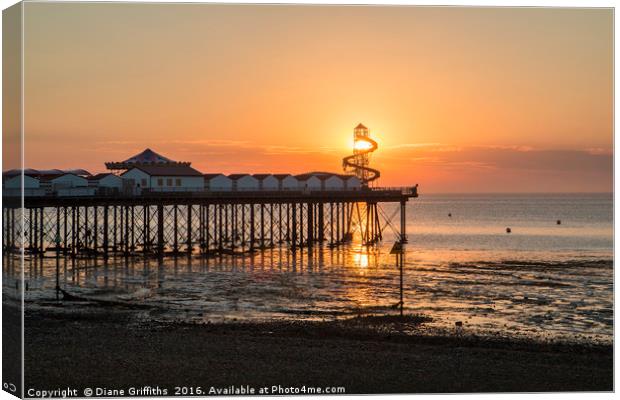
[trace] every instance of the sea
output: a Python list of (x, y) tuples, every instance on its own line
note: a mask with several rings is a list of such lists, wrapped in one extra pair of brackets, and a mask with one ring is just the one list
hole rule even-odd
[[(405, 247), (403, 278), (404, 312), (432, 317), (431, 327), (445, 332), (464, 331), (475, 334), (513, 336), (546, 340), (611, 343), (613, 339), (613, 194), (567, 194), (430, 194), (408, 201), (406, 218), (408, 243)], [(362, 246), (355, 237), (352, 243), (333, 249), (319, 246), (294, 252), (285, 247), (278, 247), (243, 256), (193, 257), (166, 258), (162, 260), (133, 258), (85, 259), (26, 258), (26, 310), (58, 307), (55, 301), (56, 267), (59, 271), (61, 288), (91, 302), (141, 306), (141, 319), (203, 323), (240, 321), (295, 320), (327, 320), (365, 315), (397, 314), (400, 291), (400, 270), (391, 249), (397, 237), (393, 227), (398, 225), (395, 205), (385, 205), (379, 210), (385, 221), (383, 242), (371, 247)], [(84, 303), (70, 306), (77, 312)], [(11, 280), (5, 267), (5, 284)]]

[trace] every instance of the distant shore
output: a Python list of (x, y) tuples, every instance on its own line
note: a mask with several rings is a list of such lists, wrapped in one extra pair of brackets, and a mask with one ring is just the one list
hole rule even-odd
[[(406, 393), (548, 391), (613, 391), (613, 349), (611, 345), (565, 344), (453, 335), (416, 335), (416, 327), (425, 322), (425, 317), (413, 316), (402, 321), (394, 317), (357, 318), (336, 322), (286, 322), (205, 324), (165, 323), (136, 320), (135, 310), (102, 309), (87, 312), (27, 312), (25, 318), (25, 358), (26, 388), (45, 390), (66, 386), (82, 390), (87, 387), (105, 387), (109, 389), (125, 389), (148, 386), (168, 389), (168, 396), (176, 386), (198, 387), (202, 390), (245, 387), (343, 387), (346, 393)], [(20, 318), (16, 311), (4, 306), (7, 317)]]

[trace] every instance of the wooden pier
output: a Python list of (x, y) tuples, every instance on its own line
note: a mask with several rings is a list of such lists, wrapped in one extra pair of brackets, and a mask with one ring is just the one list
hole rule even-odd
[(392, 222), (379, 209), (381, 203), (399, 203), (400, 222), (399, 241), (406, 242), (405, 206), (408, 200), (417, 196), (417, 187), (404, 188), (377, 188), (346, 191), (245, 191), (168, 193), (162, 192), (144, 193), (138, 196), (59, 197), (55, 196), (27, 197), (7, 197), (3, 198), (3, 247), (5, 251), (23, 251), (42, 256), (47, 252), (73, 257), (88, 257), (118, 255), (138, 255), (162, 257), (166, 255), (197, 254), (205, 255), (226, 254), (240, 254), (281, 245), (289, 246), (291, 250), (320, 245), (335, 247), (351, 241), (354, 233), (359, 233), (363, 245), (372, 245), (381, 240), (384, 227)]

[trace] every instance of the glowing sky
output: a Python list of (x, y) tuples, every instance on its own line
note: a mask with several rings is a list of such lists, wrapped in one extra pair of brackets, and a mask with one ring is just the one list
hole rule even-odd
[(381, 186), (419, 183), (426, 192), (569, 191), (612, 191), (612, 43), (613, 15), (610, 9), (360, 7), (192, 5), (184, 4), (25, 4), (25, 98), (26, 166), (37, 168), (83, 167), (94, 172), (103, 170), (105, 161), (120, 161), (148, 147), (170, 158), (190, 161), (202, 172), (305, 172), (309, 170), (341, 171), (341, 158), (350, 153), (352, 128), (362, 121), (380, 145), (371, 163), (382, 171)]

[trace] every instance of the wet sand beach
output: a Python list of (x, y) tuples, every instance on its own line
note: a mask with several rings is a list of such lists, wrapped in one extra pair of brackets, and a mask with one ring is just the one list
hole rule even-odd
[(395, 317), (361, 317), (340, 321), (313, 322), (277, 321), (263, 323), (245, 322), (202, 324), (159, 322), (136, 319), (136, 310), (110, 310), (106, 307), (75, 313), (61, 308), (55, 312), (26, 312), (25, 361), (26, 387), (39, 389), (101, 387), (116, 389), (150, 386), (174, 390), (175, 386), (200, 387), (204, 389), (246, 385), (253, 387), (344, 387), (347, 393), (402, 393), (546, 391), (613, 391), (613, 352), (611, 344), (566, 344), (460, 334), (456, 331), (421, 335), (427, 317), (410, 317), (402, 321)]
[[(264, 250), (245, 256), (150, 258), (144, 257), (79, 258), (27, 257), (25, 292), (26, 388), (42, 389), (104, 387), (113, 390), (149, 386), (166, 388), (171, 395), (175, 386), (218, 388), (246, 385), (253, 387), (342, 387), (346, 393), (409, 393), (583, 391), (613, 391), (613, 259), (612, 202), (610, 196), (553, 196), (544, 197), (463, 196), (420, 200), (411, 215), (411, 235), (404, 271), (405, 314), (418, 316), (401, 321), (386, 316), (396, 314), (399, 272), (389, 251), (393, 239), (368, 249), (352, 244), (333, 249), (321, 248), (291, 252), (285, 247)], [(5, 295), (16, 299), (18, 274), (5, 271)], [(56, 276), (62, 288), (79, 301), (56, 301)], [(20, 317), (9, 308), (4, 318)], [(513, 226), (512, 234), (504, 234), (504, 226)], [(7, 258), (9, 268), (15, 261)]]

